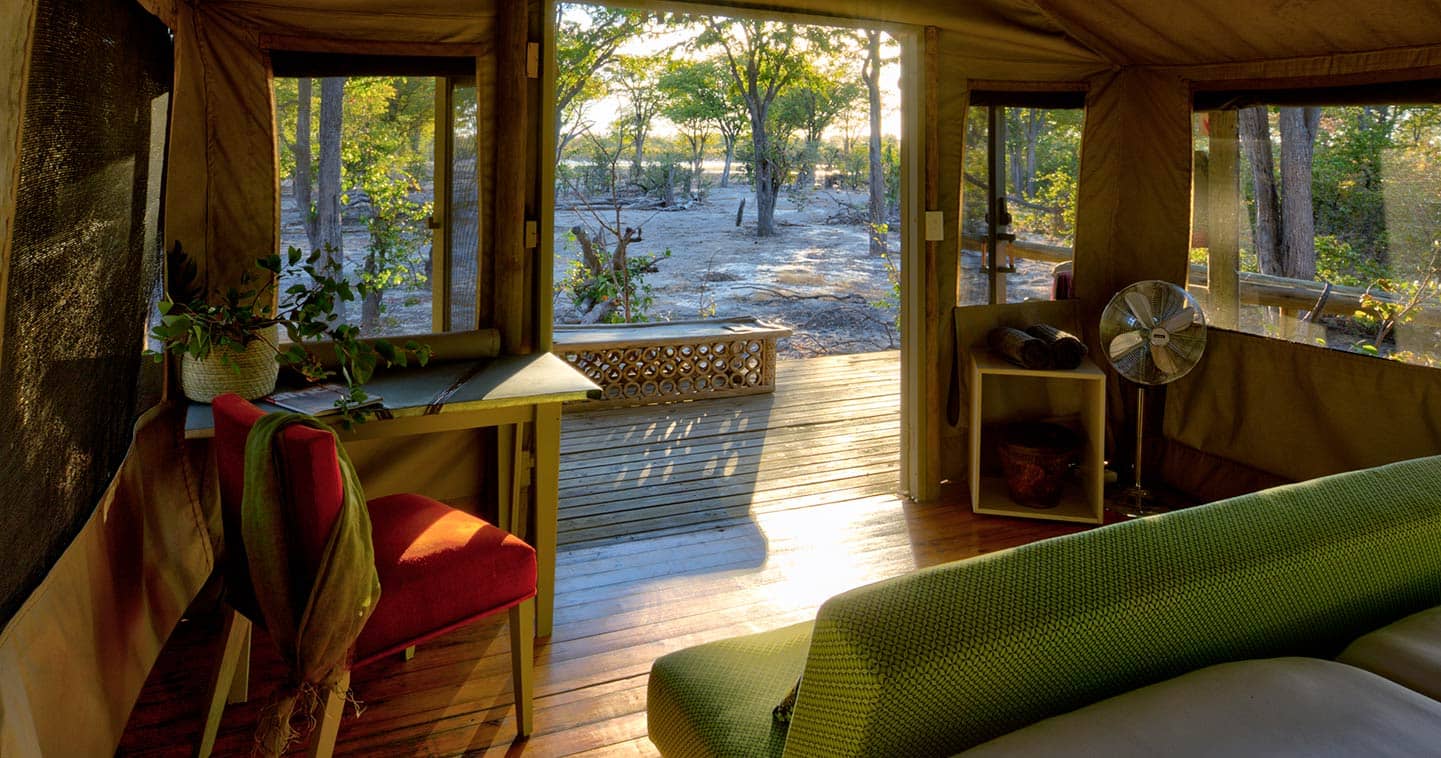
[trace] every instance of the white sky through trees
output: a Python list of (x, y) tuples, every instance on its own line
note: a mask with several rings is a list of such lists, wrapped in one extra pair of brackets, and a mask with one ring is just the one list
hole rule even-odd
[[(619, 48), (618, 53), (625, 56), (644, 57), (655, 56), (660, 66), (668, 49), (679, 60), (697, 60), (718, 54), (718, 50), (694, 51), (686, 49), (688, 43), (700, 34), (700, 28), (679, 28), (645, 35), (627, 42)], [(882, 38), (882, 57), (881, 88), (883, 100), (882, 131), (885, 135), (899, 138), (901, 130), (900, 93), (900, 45), (887, 33)], [(622, 111), (625, 94), (612, 92), (585, 105), (585, 119), (596, 132), (608, 132)], [(652, 120), (651, 134), (670, 138), (676, 135), (675, 125), (663, 116), (658, 116)], [(586, 5), (566, 4), (562, 13), (564, 20), (581, 24), (587, 23)], [(867, 117), (863, 101), (853, 115), (853, 132), (865, 135)], [(852, 67), (855, 80), (859, 83), (864, 51), (862, 42), (855, 53)], [(826, 138), (837, 137), (841, 128), (838, 122), (825, 131)], [(853, 31), (859, 37), (863, 32), (859, 28)]]

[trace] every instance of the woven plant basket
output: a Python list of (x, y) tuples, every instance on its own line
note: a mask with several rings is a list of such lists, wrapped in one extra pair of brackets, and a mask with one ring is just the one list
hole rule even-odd
[(275, 387), (279, 368), (274, 351), (267, 342), (274, 343), (276, 333), (272, 330), (262, 339), (253, 341), (241, 352), (229, 352), (230, 366), (219, 351), (214, 351), (204, 359), (196, 359), (185, 353), (181, 358), (181, 385), (184, 395), (192, 401), (209, 403), (216, 396), (231, 392), (250, 400), (272, 393)]

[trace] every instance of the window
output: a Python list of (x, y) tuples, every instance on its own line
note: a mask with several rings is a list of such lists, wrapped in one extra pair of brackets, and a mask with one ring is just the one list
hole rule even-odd
[[(1051, 298), (1058, 274), (1068, 270), (1074, 236), (1076, 187), (1078, 178), (1084, 92), (1002, 94), (974, 92), (966, 129), (961, 267), (961, 305)], [(998, 241), (998, 261), (993, 294), (989, 250)], [(991, 238), (991, 209), (1000, 209), (1001, 226)], [(990, 152), (992, 130), (1002, 135), (1003, 150)], [(996, 197), (991, 196), (992, 176), (1001, 176)]]
[(1201, 300), (1212, 325), (1424, 365), (1441, 366), (1441, 170), (1441, 105), (1370, 104), (1332, 106), (1249, 104), (1245, 107), (1197, 112), (1193, 125), (1195, 156), (1190, 290)]
[[(474, 59), (385, 59), (274, 53), (278, 151), (280, 155), (281, 249), (323, 250), (340, 263), (348, 280), (369, 285), (370, 294), (345, 305), (344, 318), (368, 337), (477, 329), (479, 318), (477, 290), (479, 215), (476, 169), (476, 95), (470, 79), (455, 75), (390, 75), (375, 73), (392, 69), (414, 74), (416, 69), (473, 71)], [(281, 76), (296, 72), (320, 76)]]

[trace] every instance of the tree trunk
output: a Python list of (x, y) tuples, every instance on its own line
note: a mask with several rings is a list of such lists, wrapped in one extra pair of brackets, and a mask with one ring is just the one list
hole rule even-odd
[(1238, 119), (1242, 149), (1250, 162), (1256, 210), (1253, 229), (1253, 239), (1262, 273), (1279, 276), (1284, 275), (1278, 245), (1281, 218), (1278, 212), (1278, 200), (1267, 112), (1266, 106), (1255, 106), (1239, 110)]
[(815, 178), (815, 166), (819, 156), (819, 138), (808, 135), (802, 153), (800, 165), (795, 182), (796, 190), (807, 190), (813, 187)]
[(296, 165), (293, 180), (293, 195), (306, 233), (309, 251), (319, 250), (321, 246), (316, 214), (312, 204), (312, 182), (311, 117), (312, 79), (303, 77), (298, 80), (297, 120), (296, 135), (293, 151)]
[(870, 136), (868, 148), (869, 164), (869, 192), (868, 215), (871, 254), (878, 255), (886, 253), (886, 238), (881, 229), (885, 222), (886, 201), (881, 138), (881, 126), (882, 106), (879, 83), (880, 63), (880, 31), (867, 31), (868, 47), (867, 57), (863, 66), (862, 75), (868, 94)]
[(665, 166), (664, 173), (664, 185), (662, 189), (662, 201), (665, 207), (673, 207), (676, 203), (675, 193), (674, 191), (675, 183), (674, 179), (675, 167), (675, 163), (669, 163)]
[(638, 125), (634, 135), (634, 152), (631, 169), (631, 175), (633, 180), (639, 180), (643, 174), (644, 143), (646, 136), (644, 127)]
[(1024, 188), (1024, 197), (1031, 198), (1036, 195), (1037, 156), (1037, 145), (1044, 123), (1041, 109), (1032, 108), (1026, 110), (1026, 130)]
[[(367, 335), (374, 335), (378, 329), (381, 309), (381, 290), (373, 289), (366, 294), (362, 302), (361, 323), (361, 333)], [(375, 250), (373, 247), (368, 250), (363, 265), (367, 280), (373, 281), (378, 271), (378, 264)]]
[(341, 137), (343, 117), (343, 94), (345, 78), (341, 77), (326, 77), (321, 80), (321, 110), (319, 131), (320, 153), (318, 169), (318, 194), (316, 208), (319, 247), (326, 251), (326, 260), (339, 262), (343, 266), (344, 251), (340, 205), (341, 183)]
[(1320, 117), (1320, 109), (1315, 107), (1282, 107), (1280, 111), (1279, 124), (1281, 137), (1282, 217), (1281, 257), (1283, 265), (1283, 276), (1306, 280), (1314, 280), (1316, 271), (1315, 224), (1312, 191), (1312, 169), (1315, 139)]
[(705, 148), (708, 138), (699, 138), (693, 144), (690, 175), (687, 177), (686, 198), (691, 199), (693, 190), (697, 193), (700, 189), (701, 174), (703, 167)]
[(719, 186), (723, 188), (729, 187), (731, 170), (735, 150), (736, 136), (725, 137), (725, 154), (723, 170)]
[(756, 171), (755, 183), (757, 222), (757, 237), (774, 236), (774, 213), (780, 181), (774, 176), (777, 172), (770, 154), (770, 145), (765, 122), (768, 109), (764, 103), (758, 106), (759, 113), (752, 112), (752, 130)]

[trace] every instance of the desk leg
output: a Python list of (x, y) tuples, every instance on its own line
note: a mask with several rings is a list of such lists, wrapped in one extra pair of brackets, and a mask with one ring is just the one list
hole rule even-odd
[(497, 427), (496, 470), (498, 478), (496, 486), (496, 526), (519, 536), (525, 536), (524, 520), (519, 511), (522, 507), (520, 491), (524, 461), (523, 452), (523, 424), (502, 424)]
[(533, 482), (535, 509), (533, 527), (538, 565), (536, 615), (536, 636), (549, 637), (552, 632), (553, 619), (556, 557), (560, 426), (561, 403), (548, 403), (535, 406), (535, 465)]

